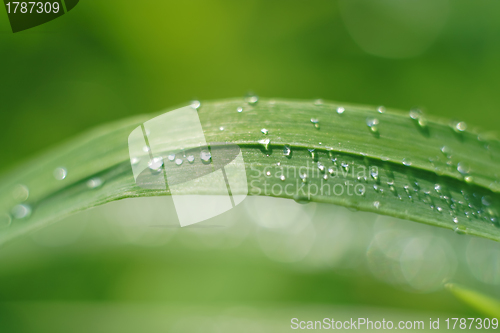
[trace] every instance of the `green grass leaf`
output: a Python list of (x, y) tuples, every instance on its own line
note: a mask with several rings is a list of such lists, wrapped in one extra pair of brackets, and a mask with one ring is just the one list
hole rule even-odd
[(453, 283), (447, 283), (445, 286), (450, 292), (460, 300), (486, 316), (493, 318), (498, 318), (500, 315), (500, 302), (497, 300), (481, 293), (477, 291), (469, 289), (457, 284)]
[[(493, 136), (469, 129), (461, 122), (450, 122), (425, 117), (415, 110), (409, 114), (389, 109), (315, 101), (261, 100), (256, 103), (249, 103), (240, 98), (202, 103), (198, 113), (208, 142), (231, 142), (239, 145), (243, 153), (249, 186), (249, 194), (283, 197), (306, 202), (324, 202), (420, 222), (499, 241), (498, 208), (500, 204), (500, 141)], [(133, 197), (169, 195), (169, 190), (149, 190), (140, 188), (135, 184), (130, 165), (128, 147), (128, 136), (133, 129), (157, 115), (144, 115), (100, 127), (78, 137), (20, 166), (4, 176), (0, 182), (0, 243), (82, 210), (116, 200)], [(211, 188), (185, 188), (185, 194), (210, 193)]]

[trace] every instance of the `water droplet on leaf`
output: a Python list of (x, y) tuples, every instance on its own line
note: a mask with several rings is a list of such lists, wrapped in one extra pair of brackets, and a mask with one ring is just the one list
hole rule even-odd
[(193, 108), (197, 110), (199, 109), (201, 105), (200, 101), (196, 100), (193, 100), (190, 105)]
[(301, 175), (300, 173), (300, 178), (301, 178), (303, 183), (305, 183), (307, 180), (307, 175), (306, 173), (302, 173)]
[(319, 120), (316, 118), (311, 118), (311, 124), (312, 122), (314, 126), (319, 129)]
[(268, 149), (270, 143), (270, 139), (262, 139), (257, 142), (262, 145), (263, 145), (265, 150), (269, 150)]
[(467, 124), (465, 122), (461, 121), (462, 122), (452, 122), (450, 125), (454, 131), (458, 133), (461, 132), (465, 131), (467, 128)]
[(419, 109), (411, 109), (409, 113), (410, 118), (414, 120), (418, 120), (422, 114), (422, 111)]
[(457, 165), (457, 171), (464, 175), (468, 174), (470, 171), (470, 167), (464, 162), (459, 162)]
[(374, 118), (367, 118), (366, 123), (372, 133), (377, 134), (378, 134), (378, 128), (377, 126), (379, 123), (378, 119)]
[(290, 146), (286, 145), (284, 145), (283, 151), (283, 155), (288, 157), (288, 155), (289, 157), (291, 153), (291, 149)]
[(18, 204), (12, 208), (12, 216), (17, 219), (23, 219), (29, 217), (31, 214), (31, 208), (29, 205), (23, 204)]
[(402, 162), (403, 164), (403, 165), (407, 166), (411, 166), (412, 165), (412, 161), (408, 158), (404, 158)]
[(344, 170), (344, 171), (349, 172), (349, 164), (345, 162), (342, 162), (341, 165)]
[(29, 190), (27, 186), (18, 184), (18, 185), (15, 186), (12, 192), (12, 196), (15, 201), (18, 202), (22, 202), (27, 200), (29, 196)]
[(315, 149), (313, 148), (312, 148), (308, 149), (308, 150), (313, 160), (315, 157)]
[(467, 230), (467, 228), (465, 226), (461, 225), (456, 225), (454, 229), (455, 233), (459, 234), (463, 235), (461, 234), (466, 234)]
[(163, 165), (163, 158), (161, 157), (156, 157), (149, 161), (148, 165), (149, 169), (153, 172), (160, 172)]
[(103, 185), (103, 180), (102, 182), (101, 178), (95, 177), (96, 178), (89, 179), (86, 184), (88, 188), (93, 189), (97, 188)]
[(251, 95), (246, 98), (246, 102), (250, 105), (256, 105), (259, 99), (258, 96), (254, 95)]
[(207, 150), (202, 150), (200, 154), (200, 159), (201, 159), (203, 163), (208, 164), (206, 163), (210, 163), (211, 159), (211, 153)]
[(67, 176), (67, 171), (66, 169), (62, 167), (59, 167), (54, 170), (53, 175), (56, 180), (62, 180), (66, 178)]

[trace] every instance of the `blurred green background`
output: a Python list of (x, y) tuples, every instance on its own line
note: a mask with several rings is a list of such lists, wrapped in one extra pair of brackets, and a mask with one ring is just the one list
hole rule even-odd
[[(139, 113), (150, 113), (194, 99), (212, 99), (241, 96), (251, 90), (262, 96), (301, 99), (319, 98), (363, 104), (382, 105), (406, 110), (417, 105), (429, 113), (462, 120), (490, 131), (496, 129), (500, 121), (500, 79), (500, 3), (496, 1), (395, 0), (311, 1), (176, 1), (150, 0), (143, 2), (114, 0), (98, 1), (82, 0), (75, 10), (54, 21), (16, 34), (11, 32), (5, 11), (0, 10), (0, 61), (1, 141), (2, 171), (51, 145), (95, 125)], [(373, 53), (373, 45), (367, 45), (367, 39), (378, 43)]]
[[(15, 34), (11, 32), (5, 11), (0, 10), (0, 122), (3, 128), (0, 132), (0, 172), (5, 172), (67, 138), (99, 124), (141, 113), (150, 113), (195, 99), (204, 100), (240, 96), (252, 91), (262, 96), (298, 99), (324, 99), (407, 109), (417, 106), (429, 114), (466, 121), (471, 127), (478, 126), (485, 130), (497, 130), (500, 119), (500, 2), (491, 0), (467, 1), (426, 0), (258, 1), (166, 1), (82, 0), (74, 10), (52, 22)], [(264, 304), (287, 304), (288, 308), (274, 307), (276, 312), (261, 310), (258, 322), (271, 331), (287, 328), (292, 313), (307, 313), (301, 306), (314, 303), (322, 308), (311, 313), (332, 313), (328, 307), (346, 304), (418, 311), (440, 311), (463, 315), (478, 315), (443, 290), (429, 294), (419, 294), (377, 279), (362, 269), (355, 276), (332, 269), (306, 272), (284, 263), (277, 264), (247, 244), (235, 250), (200, 251), (184, 248), (181, 241), (153, 249), (118, 243), (108, 247), (94, 246), (95, 235), (107, 232), (93, 231), (92, 236), (66, 246), (47, 249), (32, 239), (21, 240), (0, 250), (0, 317), (9, 331), (66, 331), (77, 323), (81, 331), (113, 331), (114, 323), (123, 321), (121, 332), (150, 323), (150, 329), (162, 331), (167, 325), (158, 319), (169, 313), (172, 317), (194, 304), (205, 306), (205, 317), (211, 318), (220, 304), (231, 303), (259, 308)], [(487, 291), (500, 282), (500, 272), (493, 271), (493, 278), (480, 279)], [(253, 332), (262, 330), (246, 324), (238, 320), (237, 324)], [(277, 329), (266, 316), (283, 319)], [(458, 263), (467, 266), (464, 253), (458, 252)], [(197, 331), (180, 323), (176, 330)], [(370, 241), (368, 236), (360, 252), (364, 253)], [(132, 308), (123, 308), (112, 302), (124, 302)], [(167, 285), (163, 291), (156, 289), (162, 280)], [(164, 301), (178, 305), (164, 308)], [(350, 313), (356, 316), (362, 311), (357, 308)], [(475, 280), (472, 274), (463, 281)]]

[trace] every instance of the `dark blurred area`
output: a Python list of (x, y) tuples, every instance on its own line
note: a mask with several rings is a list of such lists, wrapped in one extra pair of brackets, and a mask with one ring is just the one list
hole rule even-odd
[(500, 3), (493, 1), (397, 1), (393, 0), (373, 1), (364, 0), (340, 1), (145, 1), (88, 1), (83, 1), (70, 13), (43, 25), (15, 34), (11, 32), (5, 11), (0, 14), (0, 60), (1, 66), (0, 107), (2, 172), (46, 148), (98, 124), (140, 113), (149, 113), (193, 99), (213, 99), (240, 96), (251, 90), (262, 96), (301, 99), (319, 98), (363, 104), (382, 105), (406, 110), (417, 105), (430, 114), (459, 119), (487, 130), (495, 130), (499, 122), (500, 53)]

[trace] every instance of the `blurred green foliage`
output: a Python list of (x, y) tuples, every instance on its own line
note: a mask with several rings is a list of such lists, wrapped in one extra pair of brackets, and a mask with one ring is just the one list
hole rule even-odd
[[(193, 1), (175, 1), (152, 0), (145, 2), (109, 0), (105, 1), (82, 1), (74, 10), (60, 18), (38, 27), (15, 34), (10, 31), (6, 13), (0, 10), (0, 107), (2, 171), (9, 168), (33, 154), (68, 137), (98, 124), (134, 114), (152, 112), (196, 98), (207, 99), (241, 96), (250, 90), (267, 97), (314, 98), (388, 106), (404, 109), (419, 105), (429, 113), (462, 120), (489, 130), (495, 129), (500, 120), (499, 106), (500, 46), (498, 39), (500, 32), (500, 3), (493, 1), (472, 2), (463, 0), (449, 2), (443, 25), (431, 46), (417, 56), (399, 59), (378, 57), (364, 52), (351, 37), (346, 27), (337, 1)], [(402, 22), (381, 22), (396, 30)], [(417, 22), (424, 26), (429, 13), (423, 13)], [(368, 31), (372, 28), (369, 21), (364, 28)]]
[[(430, 114), (459, 119), (488, 130), (496, 130), (500, 121), (500, 79), (500, 2), (488, 0), (469, 1), (465, 0), (445, 1), (447, 8), (442, 27), (428, 47), (412, 57), (390, 58), (369, 54), (356, 42), (348, 28), (342, 1), (267, 1), (263, 0), (165, 1), (82, 0), (70, 13), (41, 26), (15, 34), (11, 32), (5, 12), (0, 8), (0, 139), (1, 173), (12, 168), (52, 145), (96, 125), (135, 114), (152, 112), (196, 98), (201, 100), (240, 96), (251, 90), (262, 96), (307, 99), (317, 98), (406, 109), (418, 106)], [(180, 252), (175, 244), (159, 249), (146, 249), (123, 245), (109, 249), (41, 249), (26, 240), (2, 249), (2, 269), (0, 273), (0, 299), (11, 302), (32, 300), (67, 301), (119, 301), (136, 302), (166, 300), (177, 302), (255, 302), (352, 303), (471, 314), (444, 291), (428, 295), (406, 293), (363, 276), (354, 278), (335, 273), (291, 272), (288, 266), (253, 257), (246, 247), (235, 252)], [(38, 315), (45, 328), (51, 327), (46, 311), (59, 311), (57, 307), (32, 309), (1, 304), (0, 317), (6, 330), (31, 331), (28, 318)], [(137, 284), (121, 280), (124, 272), (140, 272)], [(389, 31), (400, 29), (405, 21), (381, 21)], [(165, 283), (163, 294), (148, 288), (151, 279)], [(106, 318), (119, 322), (123, 319), (113, 309)], [(416, 22), (425, 25), (427, 13), (423, 12)], [(187, 293), (178, 288), (201, 284)], [(77, 307), (69, 312), (87, 314), (86, 309)], [(371, 21), (361, 27), (369, 32), (374, 26)], [(85, 317), (68, 325), (85, 323)]]

